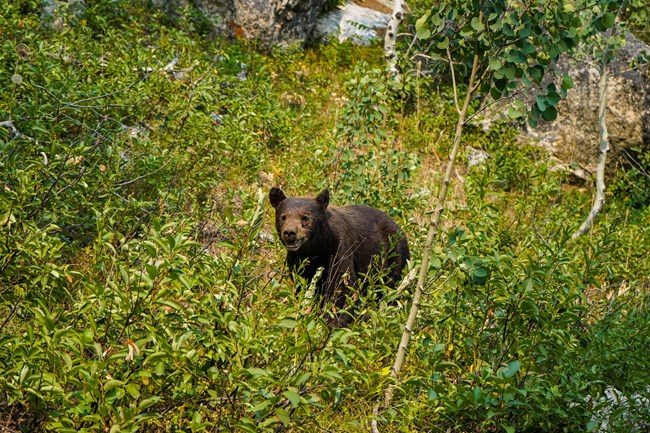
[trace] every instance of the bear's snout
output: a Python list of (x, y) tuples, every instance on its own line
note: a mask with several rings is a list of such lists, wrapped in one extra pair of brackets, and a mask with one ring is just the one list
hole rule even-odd
[(283, 232), (283, 236), (286, 242), (294, 242), (296, 239), (296, 234), (295, 230), (284, 230)]
[(300, 225), (300, 224), (291, 220), (287, 220), (282, 227), (280, 232), (283, 243), (288, 251), (298, 251), (305, 241), (307, 237), (304, 229)]

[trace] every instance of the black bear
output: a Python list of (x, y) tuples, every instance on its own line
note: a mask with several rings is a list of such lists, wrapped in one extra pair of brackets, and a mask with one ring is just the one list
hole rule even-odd
[[(365, 292), (364, 281), (372, 264), (387, 273), (387, 286), (394, 287), (401, 278), (402, 271), (410, 255), (406, 237), (397, 224), (384, 212), (367, 206), (355, 205), (340, 207), (329, 207), (329, 190), (325, 189), (315, 198), (288, 198), (280, 188), (274, 186), (269, 193), (270, 202), (276, 212), (276, 227), (279, 237), (287, 250), (287, 263), (290, 271), (297, 272), (309, 282), (320, 268), (324, 268), (316, 286), (315, 299), (320, 300), (321, 307), (330, 299), (338, 311), (344, 309), (349, 287)], [(354, 319), (350, 313), (341, 312), (331, 324), (339, 327), (346, 326)]]

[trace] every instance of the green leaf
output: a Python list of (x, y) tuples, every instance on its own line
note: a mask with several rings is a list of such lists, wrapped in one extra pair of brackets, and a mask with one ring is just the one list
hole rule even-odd
[(515, 78), (516, 74), (516, 68), (512, 66), (508, 66), (502, 69), (502, 70), (504, 77), (505, 77), (509, 80), (513, 80)]
[(40, 391), (43, 392), (58, 393), (62, 393), (63, 391), (61, 387), (53, 385), (45, 385), (40, 388)]
[(444, 50), (448, 48), (450, 43), (449, 37), (445, 36), (442, 40), (438, 41), (436, 45), (438, 49)]
[(492, 87), (490, 90), (490, 95), (494, 101), (500, 100), (503, 95), (503, 92), (495, 87)]
[(416, 33), (417, 38), (421, 40), (426, 40), (430, 38), (431, 36), (431, 31), (428, 29), (423, 29), (423, 30)]
[(291, 423), (291, 419), (289, 415), (284, 408), (276, 408), (275, 413), (278, 418), (285, 426), (289, 426)]
[(145, 265), (146, 273), (147, 271), (147, 276), (152, 280), (156, 278), (158, 274), (158, 269), (156, 266), (146, 263)]
[(521, 46), (522, 50), (522, 52), (526, 55), (531, 55), (537, 52), (536, 46), (531, 43), (524, 41)]
[(433, 353), (440, 353), (445, 350), (446, 345), (443, 343), (438, 343), (436, 344), (435, 344), (432, 350), (433, 350)]
[(505, 91), (507, 87), (508, 83), (508, 80), (504, 78), (502, 79), (498, 79), (494, 80), (494, 86), (501, 92)]
[(481, 278), (483, 278), (487, 276), (488, 275), (488, 271), (487, 268), (483, 267), (479, 267), (474, 270), (474, 277)]
[(509, 365), (507, 369), (504, 373), (504, 377), (510, 378), (514, 376), (519, 370), (521, 367), (521, 362), (517, 360), (513, 360)]
[(156, 303), (170, 308), (170, 309), (178, 311), (184, 309), (181, 305), (174, 301), (170, 300), (156, 300)]
[(252, 368), (247, 368), (246, 371), (254, 377), (269, 377), (270, 373), (267, 371), (260, 368), (254, 367), (250, 367)]
[(165, 363), (161, 361), (160, 360), (154, 367), (154, 373), (158, 376), (163, 376), (165, 372)]
[(536, 104), (535, 105), (534, 103), (529, 112), (528, 121), (529, 125), (533, 128), (536, 128), (538, 124), (539, 118), (541, 112)]
[(526, 55), (522, 52), (518, 50), (511, 50), (509, 54), (508, 55), (507, 59), (509, 62), (518, 63), (525, 63), (527, 59)]
[(430, 19), (432, 25), (431, 28), (433, 32), (438, 33), (442, 31), (444, 29), (445, 25), (445, 20), (439, 13), (435, 13), (437, 14), (432, 15)]
[(473, 391), (472, 392), (473, 401), (475, 402), (479, 401), (482, 391), (479, 387), (474, 387)]
[(562, 79), (561, 88), (567, 90), (568, 90), (574, 87), (574, 83), (572, 77), (567, 74), (564, 74)]
[(335, 368), (337, 367), (329, 366), (325, 366), (323, 369), (323, 375), (327, 376), (336, 380), (343, 380), (343, 379), (338, 372), (339, 371)]
[(294, 408), (295, 408), (299, 405), (301, 397), (300, 396), (297, 392), (289, 390), (288, 390), (283, 393), (283, 394), (289, 401)]
[(126, 391), (130, 394), (129, 395), (135, 399), (138, 399), (140, 396), (139, 386), (134, 383), (130, 383), (125, 386)]
[(547, 107), (547, 109), (542, 112), (541, 115), (544, 120), (550, 122), (556, 120), (557, 116), (557, 109), (554, 107)]
[(156, 258), (157, 254), (157, 250), (156, 246), (153, 242), (146, 240), (142, 242), (143, 247), (144, 246), (148, 253), (151, 258)]
[(524, 113), (521, 111), (513, 107), (509, 107), (508, 110), (507, 114), (511, 119), (515, 119), (521, 117)]
[(606, 12), (601, 18), (601, 22), (604, 28), (608, 29), (613, 27), (615, 23), (616, 17), (613, 13), (609, 12)]
[(250, 411), (253, 412), (259, 412), (263, 410), (268, 407), (271, 403), (269, 400), (264, 400), (264, 401), (250, 408)]
[(499, 58), (495, 56), (491, 56), (490, 58), (489, 56), (489, 68), (494, 71), (498, 70), (502, 67), (502, 63), (500, 59)]
[(257, 433), (258, 431), (255, 421), (250, 418), (246, 417), (244, 417), (239, 420), (241, 421), (233, 426), (237, 428), (244, 431), (250, 433)]
[(118, 386), (123, 386), (124, 384), (122, 381), (114, 379), (109, 379), (104, 385), (104, 391), (106, 392)]
[(152, 396), (150, 397), (145, 399), (141, 401), (138, 407), (141, 410), (146, 409), (154, 405), (160, 401), (162, 399), (158, 396)]
[(431, 31), (427, 25), (427, 21), (429, 17), (429, 14), (425, 14), (417, 20), (415, 25), (416, 31), (416, 35), (418, 39), (423, 40), (429, 39), (431, 36)]
[(149, 355), (144, 359), (143, 365), (147, 365), (153, 363), (155, 363), (160, 360), (168, 356), (165, 352), (160, 352), (160, 351)]
[(506, 433), (515, 433), (515, 431), (516, 431), (514, 426), (511, 426), (506, 424), (502, 424), (502, 426), (504, 429)]
[(561, 100), (561, 96), (556, 92), (554, 91), (550, 91), (546, 96), (546, 102), (549, 106), (553, 107), (554, 106)]
[(523, 299), (521, 303), (521, 307), (522, 311), (528, 314), (533, 316), (537, 316), (539, 313), (539, 309), (535, 303), (532, 300), (528, 299)]
[(3, 226), (9, 224), (14, 223), (16, 220), (10, 208), (1, 218), (0, 216), (0, 226)]
[(533, 288), (534, 284), (533, 278), (531, 277), (527, 277), (529, 278), (526, 278), (522, 281), (521, 286), (522, 291), (528, 292)]
[(472, 28), (478, 32), (482, 32), (483, 31), (485, 27), (484, 25), (478, 17), (473, 17), (471, 21), (471, 24)]
[(436, 371), (441, 371), (447, 369), (451, 369), (460, 370), (459, 366), (455, 363), (451, 362), (439, 362), (436, 366)]
[(295, 380), (294, 383), (296, 386), (300, 386), (307, 382), (313, 373), (308, 372), (300, 374)]
[(540, 65), (535, 65), (535, 66), (528, 68), (526, 72), (531, 79), (537, 83), (540, 83), (544, 75), (545, 71), (544, 67)]
[(599, 422), (596, 420), (592, 420), (587, 423), (586, 428), (587, 432), (592, 432), (596, 430), (599, 426)]
[(278, 326), (283, 327), (290, 329), (295, 328), (299, 323), (299, 322), (292, 318), (283, 318), (285, 319), (281, 319), (278, 323)]
[(474, 33), (474, 30), (470, 24), (466, 25), (461, 29), (460, 34), (461, 37), (466, 38), (470, 36)]
[(258, 427), (260, 431), (268, 431), (267, 427), (272, 425), (278, 423), (279, 419), (280, 418), (276, 416), (272, 416), (265, 419), (265, 420), (258, 424)]

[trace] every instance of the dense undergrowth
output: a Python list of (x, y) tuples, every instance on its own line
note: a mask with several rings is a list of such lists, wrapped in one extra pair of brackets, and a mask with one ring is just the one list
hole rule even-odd
[[(329, 329), (302, 292), (297, 296), (283, 266), (283, 251), (274, 238), (265, 192), (276, 183), (294, 194), (313, 194), (328, 185), (336, 204), (365, 203), (385, 209), (406, 229), (416, 267), (426, 229), (428, 202), (436, 190), (454, 119), (449, 90), (409, 78), (398, 85), (386, 80), (379, 49), (334, 45), (261, 54), (242, 42), (212, 40), (198, 17), (190, 12), (174, 21), (136, 2), (86, 1), (86, 10), (55, 23), (43, 23), (38, 3), (25, 0), (8, 4), (0, 14), (0, 123), (0, 159), (0, 426), (7, 431), (369, 431), (373, 417), (382, 431), (534, 432), (593, 431), (607, 424), (611, 432), (641, 431), (648, 426), (649, 370), (650, 207), (637, 182), (648, 182), (637, 172), (620, 175), (606, 211), (590, 235), (575, 242), (569, 238), (591, 204), (588, 190), (571, 185), (566, 175), (550, 169), (542, 150), (518, 143), (510, 125), (497, 125), (488, 132), (469, 126), (465, 146), (486, 150), (491, 157), (481, 166), (460, 165), (445, 221), (445, 233), (434, 253), (425, 300), (399, 383), (388, 372), (405, 322), (409, 291), (391, 294), (377, 306), (363, 308), (364, 318), (348, 329)], [(371, 411), (389, 384), (397, 385), (392, 407), (376, 416)], [(605, 391), (614, 388), (628, 401), (613, 408), (598, 402)]]

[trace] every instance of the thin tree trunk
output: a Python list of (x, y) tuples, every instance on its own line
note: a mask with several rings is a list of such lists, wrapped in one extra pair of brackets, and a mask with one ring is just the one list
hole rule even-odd
[[(429, 262), (434, 241), (438, 237), (440, 223), (456, 157), (460, 148), (461, 138), (468, 108), (476, 88), (474, 84), (479, 64), (479, 54), (475, 53), (472, 69), (467, 92), (462, 108), (457, 106), (459, 114), (452, 149), (448, 158), (448, 162), (440, 190), (437, 197), (435, 210), (432, 215), (426, 240), (417, 284), (408, 318), (398, 348), (395, 361), (391, 371), (392, 376), (398, 379), (405, 358), (406, 352), (415, 323), (426, 278), (429, 268)], [(384, 401), (384, 408), (389, 407), (395, 386), (389, 386), (385, 392)], [(453, 64), (451, 64), (452, 78), (454, 77)], [(372, 430), (375, 431), (375, 425)]]
[(400, 25), (408, 8), (403, 0), (393, 0), (393, 8), (390, 20), (389, 20), (384, 42), (384, 53), (388, 66), (390, 75), (397, 77), (399, 77), (399, 72), (397, 68), (397, 57), (395, 48), (396, 44), (396, 39), (399, 28)]
[[(587, 233), (593, 225), (596, 217), (604, 207), (605, 201), (605, 174), (606, 158), (609, 147), (609, 141), (606, 121), (607, 101), (607, 94), (608, 86), (607, 82), (608, 74), (608, 67), (609, 45), (604, 50), (600, 69), (599, 92), (599, 108), (598, 115), (600, 142), (597, 171), (596, 184), (596, 191), (594, 201), (591, 209), (588, 215), (578, 230), (572, 234), (572, 238), (574, 239)], [(614, 28), (613, 35), (616, 33)]]

